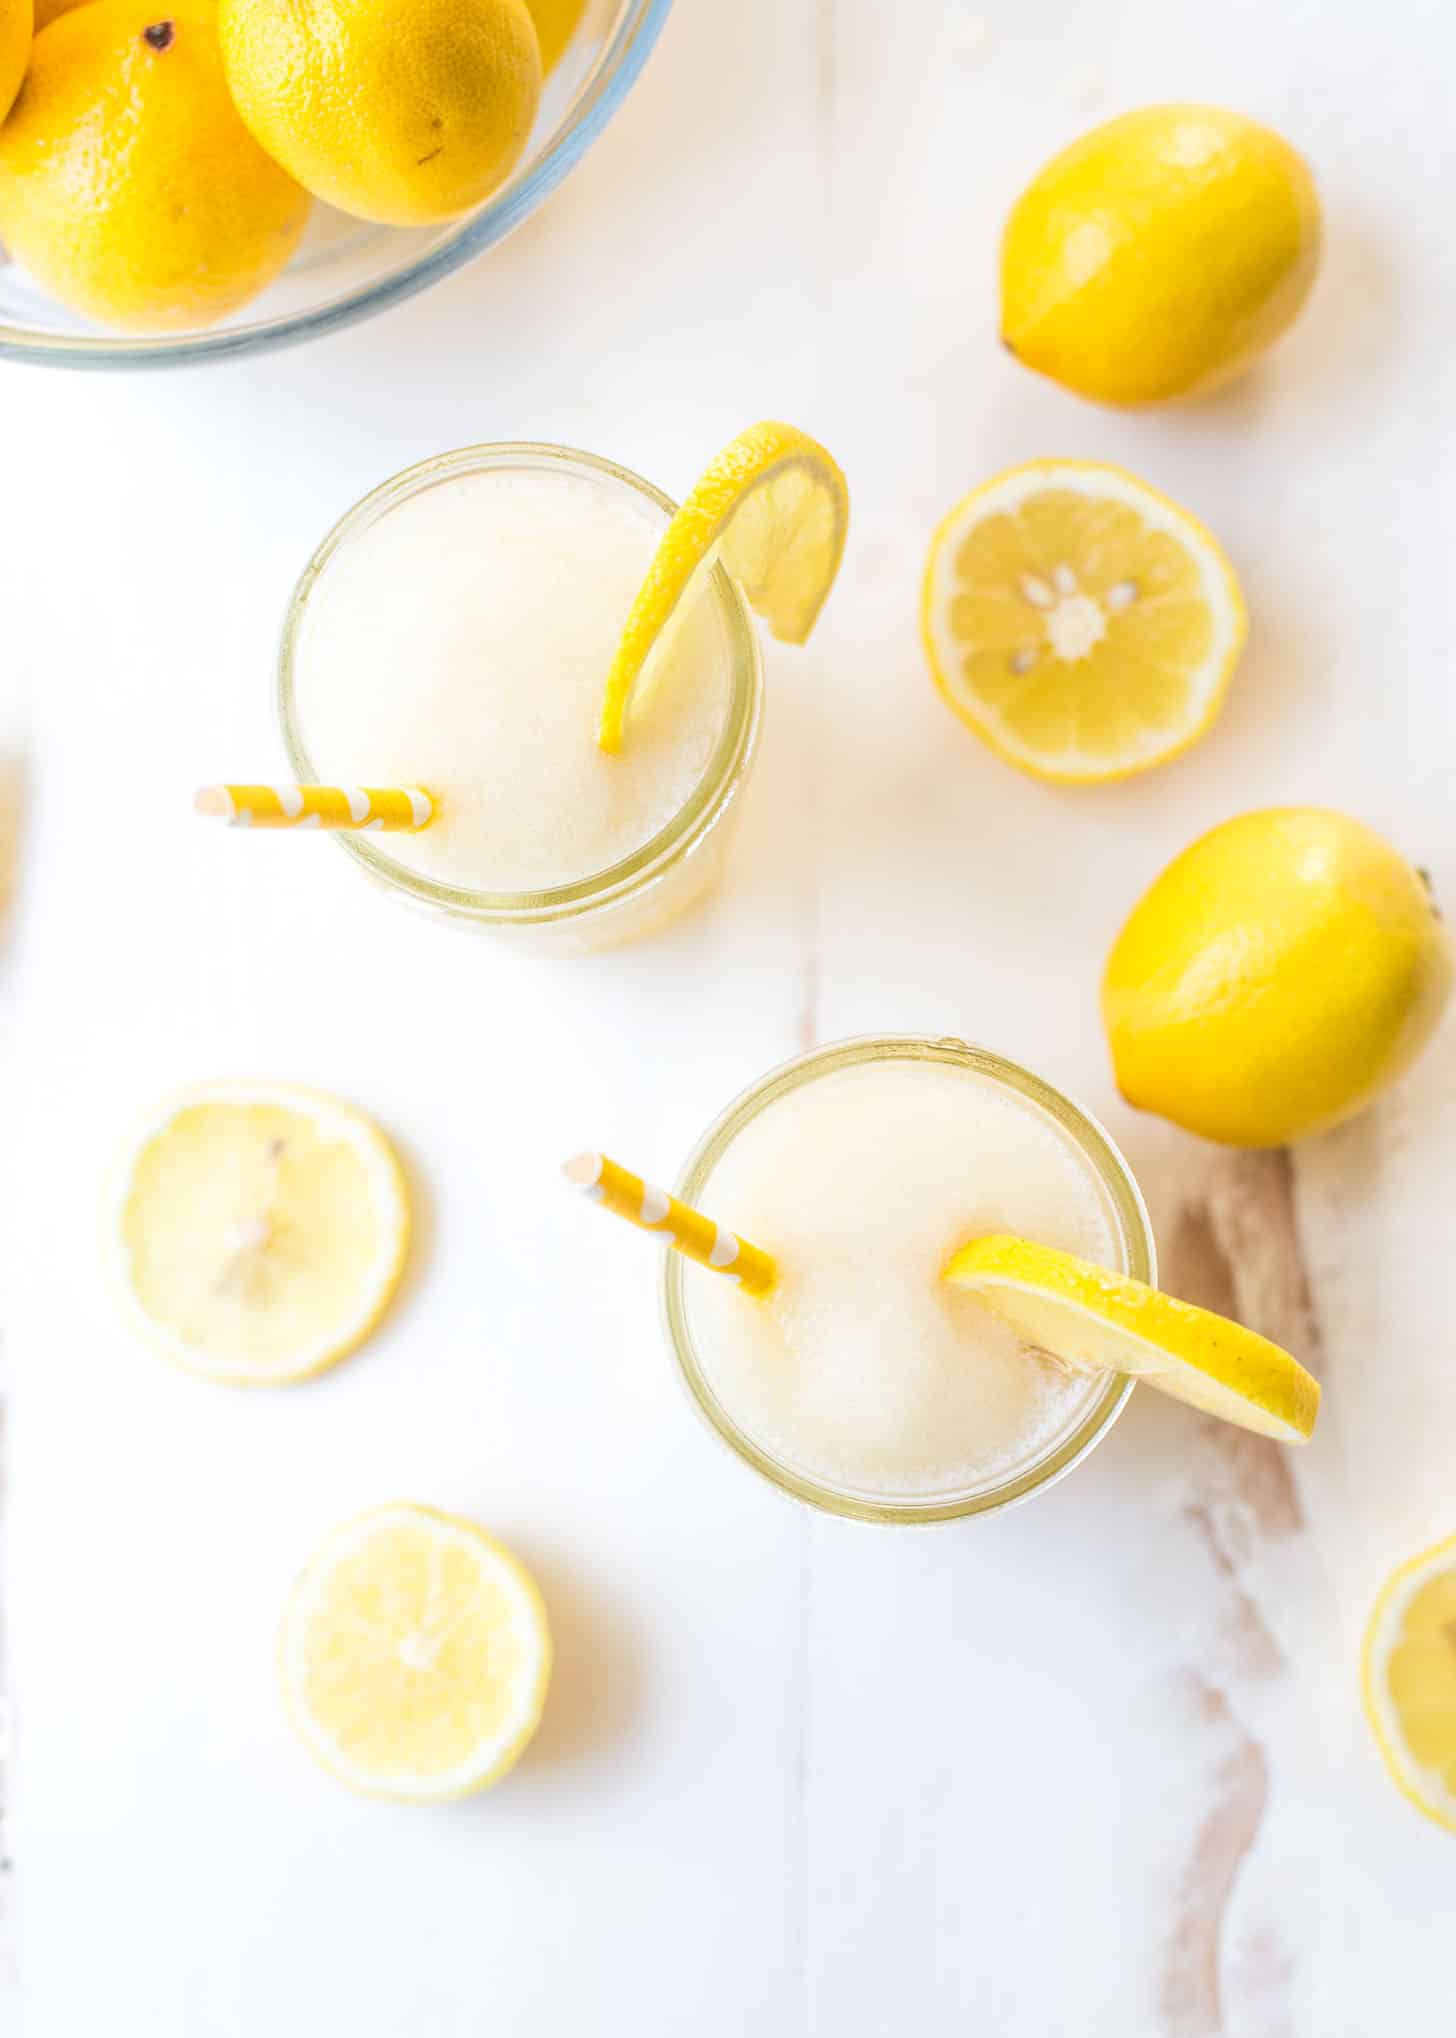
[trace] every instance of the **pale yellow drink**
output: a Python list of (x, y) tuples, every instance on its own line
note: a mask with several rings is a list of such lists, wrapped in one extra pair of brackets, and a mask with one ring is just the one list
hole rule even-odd
[(379, 874), (426, 902), (485, 923), (567, 936), (574, 946), (624, 939), (674, 915), (717, 874), (727, 812), (750, 762), (760, 685), (751, 627), (735, 592), (721, 573), (708, 580), (675, 629), (621, 754), (604, 756), (594, 739), (604, 683), (619, 633), (670, 514), (668, 502), (626, 472), (553, 448), (495, 447), (451, 455), (397, 478), (355, 510), (329, 539), (300, 585), (286, 634), (283, 675), (285, 729), (298, 776), (327, 783), (423, 785), (438, 803), (438, 818), (422, 833), (347, 845)]
[(1121, 1381), (1073, 1372), (1024, 1346), (980, 1301), (938, 1279), (948, 1255), (969, 1237), (1008, 1230), (1147, 1279), (1152, 1270), (1152, 1244), (1134, 1183), (1103, 1133), (1063, 1097), (1013, 1065), (955, 1043), (897, 1039), (828, 1049), (772, 1076), (719, 1122), (677, 1192), (773, 1255), (781, 1269), (778, 1288), (763, 1302), (746, 1297), (720, 1277), (670, 1256), (667, 1305), (674, 1344), (695, 1397), (729, 1443), (788, 1489), (835, 1510), (891, 1520), (935, 1519), (1005, 1503), (1053, 1479), (1101, 1434), (1125, 1396)]

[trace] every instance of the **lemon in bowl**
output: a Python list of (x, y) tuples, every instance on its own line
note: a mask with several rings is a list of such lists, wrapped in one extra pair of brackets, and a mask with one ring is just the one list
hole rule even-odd
[(1247, 368), (1289, 327), (1316, 280), (1321, 248), (1321, 209), (1312, 173), (1301, 155), (1278, 133), (1240, 114), (1209, 106), (1174, 104), (1143, 108), (1097, 127), (1045, 165), (1015, 203), (1005, 226), (1001, 250), (1001, 335), (1013, 356), (1077, 394), (1109, 405), (1143, 405), (1203, 394)]
[[(529, 139), (515, 166), (491, 194), (460, 217), (408, 227), (367, 224), (323, 202), (315, 202), (302, 239), (285, 268), (256, 296), (219, 317), (144, 332), (111, 328), (84, 312), (65, 305), (20, 262), (0, 263), (0, 359), (113, 370), (171, 366), (296, 344), (374, 315), (437, 282), (488, 251), (538, 210), (577, 164), (624, 103), (671, 11), (672, 0), (529, 0), (542, 45), (543, 83)], [(103, 0), (83, 0), (82, 13)], [(488, 299), (476, 316), (490, 317)]]
[(0, 0), (0, 122), (6, 117), (19, 91), (29, 61), (35, 24), (32, 0)]
[(310, 209), (309, 195), (251, 138), (225, 86), (212, 0), (188, 0), (159, 13), (156, 0), (92, 0), (55, 20), (36, 38), (22, 92), (0, 131), (0, 232), (10, 253), (63, 304), (115, 327), (154, 331), (209, 322), (244, 305), (283, 269), (300, 241)]
[(482, 202), (510, 171), (526, 146), (539, 101), (543, 70), (536, 30), (525, 0), (254, 0), (217, 0), (218, 27), (228, 84), (243, 121), (259, 144), (310, 192), (348, 214), (380, 224), (413, 225), (453, 219)]

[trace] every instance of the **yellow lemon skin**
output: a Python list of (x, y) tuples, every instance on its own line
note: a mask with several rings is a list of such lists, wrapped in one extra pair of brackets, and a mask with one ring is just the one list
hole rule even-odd
[(311, 204), (306, 193), (257, 146), (239, 119), (226, 91), (211, 0), (169, 7), (160, 0), (92, 0), (55, 21), (36, 38), (30, 68), (11, 116), (0, 130), (0, 233), (13, 256), (64, 304), (102, 323), (135, 331), (159, 331), (208, 324), (247, 302), (285, 266), (303, 231)]
[(449, 220), (472, 209), (505, 179), (526, 145), (539, 103), (542, 73), (538, 38), (524, 0), (219, 0), (218, 17), (227, 76), (242, 117), (260, 144), (313, 194), (350, 215), (381, 223), (416, 225)]
[(79, 5), (88, 4), (88, 0), (34, 0), (35, 31), (38, 35), (41, 30), (63, 14), (71, 11)]
[(1320, 263), (1321, 211), (1313, 176), (1301, 156), (1276, 133), (1244, 117), (1212, 107), (1180, 104), (1146, 108), (1097, 127), (1046, 165), (1014, 205), (1005, 228), (1001, 251), (1001, 332), (1005, 345), (1023, 363), (1087, 399), (1134, 407), (1202, 394), (1244, 370), (1288, 328), (1306, 300)]
[(538, 35), (543, 73), (549, 74), (572, 38), (585, 10), (586, 0), (528, 0), (529, 9)]
[(32, 0), (0, 0), (0, 121), (7, 115), (18, 93), (29, 60), (34, 30), (37, 25), (34, 18)]
[(1102, 1012), (1119, 1088), (1128, 1101), (1210, 1139), (1241, 1147), (1273, 1147), (1329, 1128), (1362, 1109), (1412, 1062), (1440, 1020), (1452, 987), (1452, 949), (1424, 879), (1389, 844), (1364, 824), (1328, 809), (1286, 808), (1247, 813), (1212, 830), (1173, 861), (1138, 903), (1112, 947), (1102, 982)]

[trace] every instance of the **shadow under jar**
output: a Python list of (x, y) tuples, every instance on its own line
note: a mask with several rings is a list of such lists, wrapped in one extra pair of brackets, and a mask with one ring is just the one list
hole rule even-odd
[(884, 1524), (934, 1523), (1002, 1508), (1047, 1489), (1100, 1442), (1128, 1399), (1132, 1382), (1120, 1376), (1079, 1372), (1028, 1348), (978, 1299), (939, 1280), (949, 1254), (971, 1237), (1009, 1230), (1153, 1283), (1155, 1248), (1144, 1203), (1126, 1163), (1101, 1128), (1066, 1097), (1020, 1066), (958, 1040), (886, 1035), (826, 1047), (776, 1069), (727, 1108), (691, 1157), (674, 1192), (776, 1258), (778, 1284), (760, 1300), (669, 1250), (663, 1274), (667, 1337), (692, 1401), (714, 1431), (738, 1456), (787, 1494), (829, 1512)]
[(699, 899), (719, 877), (756, 747), (763, 688), (755, 628), (735, 586), (720, 568), (704, 576), (653, 662), (621, 752), (607, 757), (596, 745), (596, 721), (616, 640), (675, 505), (627, 469), (567, 448), (521, 444), (473, 447), (422, 463), (386, 483), (344, 516), (307, 565), (288, 610), (280, 658), (279, 703), (291, 772), (300, 783), (422, 786), (437, 804), (437, 818), (418, 835), (336, 835), (360, 869), (398, 899), (541, 952), (587, 952), (654, 933)]

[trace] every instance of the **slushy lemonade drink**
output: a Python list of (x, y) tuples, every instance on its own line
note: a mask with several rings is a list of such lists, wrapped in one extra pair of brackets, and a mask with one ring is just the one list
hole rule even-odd
[(325, 543), (296, 592), (282, 658), (285, 731), (299, 779), (334, 784), (423, 786), (436, 804), (436, 819), (419, 833), (345, 844), (380, 876), (429, 903), (488, 924), (555, 931), (584, 946), (626, 938), (672, 916), (716, 874), (727, 812), (749, 763), (758, 710), (759, 674), (751, 624), (725, 575), (704, 576), (654, 667), (649, 697), (622, 752), (608, 757), (595, 740), (605, 678), (624, 622), (671, 513), (667, 500), (625, 471), (553, 448), (475, 448), (410, 470), (360, 505)]
[(846, 1044), (788, 1065), (734, 1106), (701, 1148), (676, 1192), (775, 1255), (778, 1284), (762, 1301), (672, 1253), (666, 1263), (670, 1331), (692, 1393), (723, 1436), (777, 1483), (824, 1506), (883, 1519), (932, 1519), (1000, 1504), (1053, 1478), (1099, 1435), (1126, 1397), (1122, 1379), (1076, 1371), (1027, 1347), (988, 1307), (939, 1279), (946, 1260), (968, 1237), (1010, 1231), (1148, 1279), (1153, 1251), (1141, 1200), (1119, 1155), (1091, 1120), (1027, 1072), (957, 1042), (906, 1039)]

